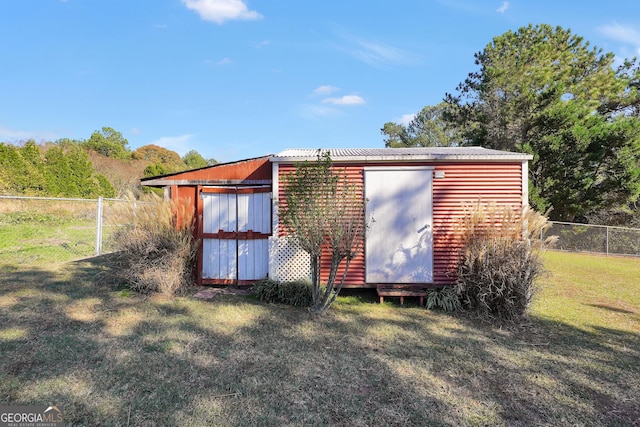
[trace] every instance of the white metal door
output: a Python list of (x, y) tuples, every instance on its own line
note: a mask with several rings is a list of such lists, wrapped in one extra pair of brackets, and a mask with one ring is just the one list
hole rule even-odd
[(376, 168), (365, 169), (365, 196), (367, 200), (367, 212), (372, 221), (371, 226), (366, 238), (366, 283), (428, 283), (433, 281), (432, 195), (432, 168), (418, 167)]
[(201, 192), (203, 207), (203, 243), (202, 278), (218, 280), (225, 282), (255, 280), (266, 277), (268, 273), (268, 237), (271, 232), (271, 192), (253, 192), (249, 189), (236, 190), (232, 192)]

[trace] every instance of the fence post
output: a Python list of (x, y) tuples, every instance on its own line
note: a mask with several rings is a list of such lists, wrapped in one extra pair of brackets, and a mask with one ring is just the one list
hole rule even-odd
[(95, 256), (99, 256), (101, 254), (102, 244), (102, 230), (103, 208), (103, 200), (102, 196), (99, 196), (97, 201), (96, 224), (96, 237), (95, 252)]
[(607, 225), (606, 230), (606, 256), (610, 255), (609, 254), (609, 228)]

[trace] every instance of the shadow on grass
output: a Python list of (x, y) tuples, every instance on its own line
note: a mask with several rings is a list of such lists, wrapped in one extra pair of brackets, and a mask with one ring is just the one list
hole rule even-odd
[(632, 311), (610, 305), (604, 304), (588, 304), (588, 306), (589, 306), (618, 313), (629, 314), (636, 314)]
[(354, 302), (353, 297), (336, 305), (328, 315), (314, 320), (305, 310), (276, 305), (265, 305), (247, 297), (219, 296), (211, 303), (186, 298), (124, 297), (108, 286), (96, 285), (102, 269), (100, 259), (70, 264), (55, 272), (45, 269), (2, 269), (0, 276), (0, 402), (4, 404), (60, 404), (71, 424), (104, 425), (452, 425), (633, 425), (639, 418), (640, 337), (634, 333), (599, 328), (580, 329), (534, 317), (528, 326), (510, 330), (479, 324), (469, 319), (420, 309)]

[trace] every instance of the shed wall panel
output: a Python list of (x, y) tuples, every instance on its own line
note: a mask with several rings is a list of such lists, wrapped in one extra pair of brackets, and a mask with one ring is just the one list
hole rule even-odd
[(436, 171), (444, 172), (445, 178), (433, 180), (434, 232), (434, 284), (441, 285), (455, 282), (457, 262), (462, 243), (456, 229), (470, 206), (478, 202), (492, 203), (520, 208), (522, 204), (522, 163), (466, 163), (436, 164)]
[[(363, 249), (357, 256), (353, 258), (349, 267), (344, 283), (345, 287), (363, 287), (365, 283), (365, 258)], [(364, 175), (362, 166), (346, 165), (335, 164), (334, 170), (346, 178), (347, 182), (356, 186), (359, 195), (363, 198)], [(323, 267), (321, 270), (321, 281), (327, 281), (329, 273), (329, 267), (331, 263), (331, 252), (325, 248), (322, 253), (321, 262)], [(279, 164), (279, 177), (295, 171), (295, 165), (291, 164)], [(286, 203), (283, 186), (279, 184), (278, 189), (278, 201), (283, 207)], [(344, 260), (338, 268), (337, 281), (341, 280), (346, 263)], [(287, 235), (287, 231), (281, 223), (277, 226), (279, 235)]]
[[(523, 199), (522, 162), (457, 162), (402, 163), (395, 166), (433, 166), (437, 172), (444, 172), (444, 178), (433, 178), (433, 283), (437, 285), (453, 284), (456, 279), (455, 271), (461, 245), (461, 241), (456, 229), (460, 220), (464, 217), (467, 208), (479, 201), (504, 206), (513, 206), (515, 210), (522, 207)], [(336, 170), (345, 170), (348, 181), (362, 189), (364, 182), (364, 167), (379, 166), (394, 166), (388, 163), (368, 164), (335, 164)], [(351, 264), (345, 284), (348, 287), (365, 287), (365, 256), (361, 253)], [(323, 265), (327, 267), (322, 270), (322, 279), (326, 280), (331, 256), (326, 250), (322, 258)], [(284, 175), (295, 170), (295, 165), (280, 163), (279, 174)], [(278, 200), (281, 204), (285, 203), (283, 186), (279, 185)], [(287, 231), (279, 224), (279, 235), (286, 235)], [(342, 272), (343, 264), (339, 276)]]
[(193, 223), (193, 221), (197, 221), (196, 212), (196, 206), (197, 190), (195, 186), (173, 186), (171, 189), (171, 199), (175, 206), (174, 216), (175, 216), (177, 226), (179, 227)]

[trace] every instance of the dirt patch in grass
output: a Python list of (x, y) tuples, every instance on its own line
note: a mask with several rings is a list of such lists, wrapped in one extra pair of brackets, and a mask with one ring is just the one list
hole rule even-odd
[(221, 295), (249, 295), (252, 293), (250, 288), (226, 287), (205, 287), (198, 290), (193, 296), (194, 298), (202, 300), (213, 300), (216, 296)]
[[(414, 426), (636, 425), (640, 415), (640, 329), (634, 317), (640, 302), (609, 289), (606, 300), (590, 297), (597, 284), (569, 300), (561, 288), (582, 286), (582, 275), (569, 282), (564, 272), (571, 267), (572, 259), (553, 260), (563, 267), (546, 278), (530, 320), (518, 326), (502, 327), (480, 323), (469, 318), (387, 303), (381, 305), (353, 295), (340, 299), (325, 318), (314, 319), (303, 309), (262, 303), (243, 295), (216, 294), (213, 304), (193, 298), (140, 297), (123, 293), (99, 283), (100, 261), (65, 264), (59, 268), (3, 268), (0, 272), (0, 404), (58, 404), (64, 408), (68, 423), (75, 425), (251, 425)], [(623, 312), (598, 307), (614, 301), (624, 301)], [(636, 280), (628, 285), (635, 295), (640, 294)]]

